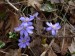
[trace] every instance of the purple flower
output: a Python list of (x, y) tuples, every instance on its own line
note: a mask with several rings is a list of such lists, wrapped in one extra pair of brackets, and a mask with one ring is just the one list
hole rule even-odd
[(30, 38), (28, 37), (24, 37), (24, 39), (21, 35), (20, 38), (18, 41), (19, 41), (18, 46), (21, 48), (27, 48), (25, 47), (29, 45)]
[(32, 15), (35, 17), (37, 17), (39, 13), (37, 12)]
[(28, 34), (32, 34), (33, 32), (34, 27), (32, 26), (27, 25), (26, 23), (22, 23), (19, 27), (14, 28), (15, 31), (20, 31), (20, 35), (23, 36), (23, 35), (28, 36)]
[(22, 17), (19, 19), (23, 22), (28, 22), (33, 20), (34, 18), (34, 16), (30, 15), (30, 17)]
[(38, 16), (39, 13), (37, 12), (33, 14), (33, 16), (40, 20), (40, 18)]
[(46, 22), (46, 23), (49, 27), (45, 29), (48, 31), (52, 30), (51, 31), (52, 35), (56, 35), (58, 31), (59, 28), (60, 30), (61, 26), (60, 27), (59, 23), (51, 24), (53, 23)]
[(25, 23), (30, 25), (34, 24), (31, 22), (34, 18), (34, 16), (30, 15), (29, 19), (28, 17), (21, 17), (20, 20)]

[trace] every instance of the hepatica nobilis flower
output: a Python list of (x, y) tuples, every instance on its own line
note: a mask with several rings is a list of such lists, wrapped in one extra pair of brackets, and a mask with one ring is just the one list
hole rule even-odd
[(54, 37), (57, 33), (59, 28), (60, 30), (61, 27), (58, 22), (54, 24), (47, 22), (45, 23), (50, 27), (46, 28), (47, 31), (51, 31), (52, 35), (54, 35)]
[(37, 12), (32, 15), (35, 17), (37, 17), (39, 13)]
[(18, 46), (21, 48), (26, 48), (27, 45), (28, 47), (30, 39), (29, 37), (19, 37), (21, 38), (17, 41), (19, 41)]
[(30, 15), (30, 17), (20, 17), (20, 20), (23, 22), (28, 22), (33, 20), (34, 18), (34, 16)]
[(20, 19), (23, 23), (31, 25), (34, 23), (30, 22), (34, 19), (34, 16), (30, 15), (30, 17), (20, 17)]
[(33, 28), (32, 23), (33, 22), (29, 22), (34, 18), (31, 18), (31, 19), (22, 17), (19, 19), (23, 22), (17, 27), (13, 29), (16, 31), (19, 31), (20, 33), (20, 37), (18, 46), (21, 48), (24, 48), (29, 45), (29, 40), (30, 40), (28, 36), (30, 36), (28, 35), (33, 33), (34, 26)]
[(33, 34), (33, 31), (34, 27), (29, 25), (27, 25), (24, 23), (23, 23), (18, 27), (14, 28), (15, 31), (19, 31), (21, 36), (26, 35), (24, 36), (28, 36), (28, 34)]
[(33, 29), (35, 28), (31, 25), (34, 23), (30, 22), (35, 18), (33, 17), (37, 17), (38, 15), (38, 13), (37, 13), (32, 16), (31, 14), (30, 17), (20, 17), (21, 22), (22, 21), (20, 25), (18, 27), (14, 28), (15, 31), (19, 31), (20, 33), (20, 39), (18, 40), (19, 42), (18, 46), (21, 48), (24, 48), (29, 45), (30, 37), (29, 39), (29, 34), (33, 34)]

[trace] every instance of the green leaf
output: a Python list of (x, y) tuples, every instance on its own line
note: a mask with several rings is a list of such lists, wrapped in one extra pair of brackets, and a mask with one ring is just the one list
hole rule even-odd
[(17, 37), (16, 33), (12, 32), (9, 32), (9, 38), (11, 38), (15, 39)]
[(45, 4), (41, 6), (40, 10), (42, 11), (51, 12), (56, 11), (56, 9), (52, 8), (53, 7), (49, 4)]
[(0, 42), (0, 48), (4, 47), (5, 45), (5, 43), (1, 41)]

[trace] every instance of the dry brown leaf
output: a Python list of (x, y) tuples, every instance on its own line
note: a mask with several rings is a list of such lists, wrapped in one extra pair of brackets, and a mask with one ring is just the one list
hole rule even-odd
[(19, 24), (18, 15), (15, 13), (9, 12), (9, 15), (8, 22), (5, 28), (6, 29), (6, 33), (10, 32), (9, 31), (13, 32), (14, 28), (18, 26)]
[(44, 50), (43, 46), (41, 45), (37, 46), (36, 46), (29, 48), (33, 54), (35, 56), (40, 56), (41, 54)]
[(36, 19), (35, 27), (36, 31), (37, 34), (40, 35), (42, 34), (43, 24), (43, 22), (38, 19)]
[[(59, 30), (57, 35), (63, 37), (65, 35), (65, 37), (69, 37), (73, 35), (71, 31), (71, 27), (72, 29), (73, 27), (67, 23), (65, 23), (65, 26), (64, 24), (60, 30)], [(64, 32), (64, 26), (65, 28), (65, 34)]]
[(35, 3), (39, 9), (41, 6), (40, 2), (44, 0), (28, 0), (27, 3), (28, 1), (28, 6), (33, 6), (35, 9)]
[(72, 0), (68, 2), (70, 4), (68, 5), (75, 6), (75, 2), (73, 2)]
[(71, 8), (70, 11), (70, 23), (74, 25), (75, 23), (75, 13), (74, 10), (75, 12), (75, 7), (73, 8), (74, 7), (69, 7)]
[(10, 49), (8, 53), (9, 54), (4, 55), (7, 56), (21, 56), (22, 54), (21, 53), (21, 49), (14, 49), (16, 50)]
[(55, 43), (53, 43), (52, 46), (53, 51), (57, 53), (60, 53), (61, 51), (59, 45)]
[(69, 45), (70, 45), (71, 41), (72, 38), (64, 38), (61, 45), (61, 54), (64, 55), (67, 53)]
[[(68, 47), (69, 51), (71, 52), (69, 53), (74, 53), (75, 51), (75, 37), (73, 42), (72, 40), (71, 46)], [(72, 54), (72, 56), (75, 56), (75, 54)]]
[(17, 14), (13, 14), (13, 16), (10, 16), (10, 21), (12, 21), (11, 24), (11, 30), (10, 31), (12, 32), (14, 28), (14, 27), (18, 26), (19, 20), (18, 19), (18, 15)]
[(48, 50), (46, 55), (51, 56), (57, 56), (52, 49), (51, 47), (49, 50)]
[(52, 5), (54, 3), (63, 3), (65, 1), (63, 0), (49, 0), (47, 1), (51, 1)]
[(71, 24), (75, 24), (75, 2), (71, 1), (68, 2), (70, 8), (69, 9), (70, 13), (69, 17), (70, 15), (70, 22)]
[(41, 39), (37, 38), (35, 39), (31, 42), (30, 47), (32, 47), (37, 46), (41, 44)]

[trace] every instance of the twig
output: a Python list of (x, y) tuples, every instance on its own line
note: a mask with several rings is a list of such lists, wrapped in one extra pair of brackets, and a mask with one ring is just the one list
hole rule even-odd
[(36, 56), (36, 55), (30, 47), (28, 45), (29, 50), (30, 49), (34, 56)]
[[(25, 17), (25, 14), (11, 3), (9, 2), (9, 0), (5, 0), (11, 7), (14, 8), (21, 16), (23, 15)], [(21, 15), (21, 14), (23, 14)]]
[[(22, 2), (13, 3), (11, 4), (17, 5), (15, 4), (27, 3), (27, 1), (20, 1)], [(9, 4), (5, 2), (4, 2), (0, 2), (0, 4)]]
[(19, 9), (15, 7), (12, 3), (9, 2), (9, 0), (5, 0), (7, 3), (17, 11), (19, 11)]

